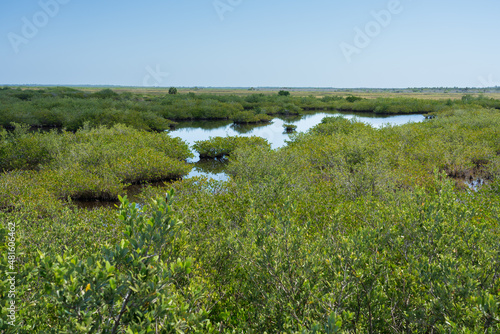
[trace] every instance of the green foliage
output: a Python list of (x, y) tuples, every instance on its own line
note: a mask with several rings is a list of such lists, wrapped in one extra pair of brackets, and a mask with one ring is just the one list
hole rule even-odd
[(154, 328), (161, 332), (169, 332), (210, 329), (210, 322), (206, 322), (206, 312), (194, 303), (204, 295), (201, 286), (192, 281), (193, 258), (181, 258), (180, 250), (182, 249), (185, 236), (179, 230), (180, 223), (172, 216), (170, 206), (173, 192), (167, 194), (167, 199), (161, 198), (153, 201), (147, 209), (148, 213), (147, 217), (124, 197), (118, 217), (123, 227), (123, 239), (118, 244), (105, 244), (101, 252), (93, 254), (85, 259), (70, 254), (54, 257), (41, 253), (31, 274), (39, 278), (38, 288), (31, 297), (38, 302), (24, 316), (30, 316), (30, 321), (20, 328), (49, 333), (145, 333)]
[(286, 115), (298, 115), (302, 113), (302, 108), (292, 103), (287, 103), (282, 106), (278, 112), (279, 114)]
[(304, 193), (305, 188), (290, 187), (281, 189), (277, 197), (257, 189), (274, 186), (268, 179), (261, 182), (243, 183), (243, 179), (236, 179), (237, 185), (225, 185), (199, 180), (178, 185), (178, 194), (184, 198), (177, 205), (186, 217), (185, 224), (190, 229), (193, 246), (191, 256), (199, 259), (207, 285), (219, 301), (210, 313), (210, 319), (226, 332), (335, 332), (386, 332), (393, 329), (399, 332), (424, 332), (430, 329), (448, 331), (454, 326), (474, 332), (493, 333), (500, 329), (498, 283), (496, 275), (499, 269), (498, 226), (498, 196), (494, 204), (454, 191), (453, 183), (437, 173), (432, 189), (419, 188), (388, 193), (383, 200), (368, 195), (357, 201), (346, 201), (331, 189), (336, 184), (317, 184)]
[(51, 150), (54, 146), (57, 140), (57, 134), (53, 132), (36, 135), (28, 133), (28, 126), (15, 123), (13, 123), (14, 130), (8, 133), (5, 129), (0, 130), (0, 171), (19, 169), (29, 170), (30, 169), (38, 169), (40, 165), (48, 163), (51, 159)]
[(292, 133), (296, 131), (297, 127), (296, 125), (292, 124), (283, 124), (283, 126), (285, 130), (285, 132), (290, 133)]
[[(147, 186), (139, 197), (140, 207), (123, 198), (117, 219), (113, 209), (83, 210), (60, 198), (56, 191), (82, 190), (86, 182), (103, 187), (121, 183), (129, 167), (149, 176), (158, 152), (178, 162), (186, 158), (187, 146), (163, 134), (148, 133), (124, 127), (84, 129), (75, 133), (49, 133), (28, 143), (44, 143), (45, 151), (34, 148), (30, 170), (7, 170), (0, 177), (0, 270), (5, 271), (9, 260), (5, 252), (9, 222), (17, 223), (17, 328), (0, 322), (4, 332), (83, 333), (266, 333), (500, 333), (500, 185), (500, 112), (467, 103), (437, 112), (436, 117), (425, 122), (378, 128), (340, 117), (328, 117), (309, 132), (293, 135), (287, 146), (273, 151), (262, 138), (218, 137), (196, 143), (195, 150), (208, 156), (232, 155), (224, 169), (232, 177), (223, 182), (196, 177), (171, 183), (177, 197), (161, 188)], [(3, 155), (31, 136), (21, 127), (13, 134), (2, 132)], [(6, 319), (8, 282), (0, 281), (1, 319)], [(464, 187), (463, 182), (479, 178), (487, 182), (476, 192)], [(81, 181), (65, 187), (63, 181), (78, 175)], [(121, 160), (144, 155), (145, 162)], [(7, 153), (16, 158), (21, 165), (26, 155)], [(364, 104), (335, 99), (327, 103)], [(255, 96), (246, 101), (264, 101), (265, 97)], [(219, 171), (215, 162), (206, 169)], [(18, 149), (28, 152), (26, 143)]]
[(348, 96), (344, 99), (348, 102), (352, 102), (351, 103), (358, 101), (363, 100), (362, 98), (350, 95)]
[(232, 154), (237, 149), (243, 147), (251, 148), (264, 147), (270, 148), (270, 144), (264, 138), (253, 136), (249, 137), (235, 136), (230, 136), (228, 137), (211, 137), (210, 139), (202, 141), (196, 141), (192, 148), (199, 153), (201, 159), (221, 158)]
[(238, 113), (233, 117), (234, 124), (239, 124), (260, 123), (267, 123), (271, 121), (272, 119), (273, 118), (265, 114), (255, 114), (251, 111), (242, 111)]
[(35, 170), (39, 173), (7, 173), (2, 176), (3, 183), (10, 185), (0, 197), (3, 206), (7, 207), (19, 200), (19, 196), (26, 200), (31, 191), (17, 195), (28, 184), (44, 189), (57, 198), (116, 200), (127, 184), (176, 179), (188, 174), (191, 168), (184, 160), (192, 156), (188, 146), (178, 138), (173, 138), (165, 133), (150, 133), (120, 125), (116, 125), (109, 129), (104, 127), (94, 128), (86, 127), (75, 133), (63, 132), (59, 134), (55, 132), (43, 133), (28, 133), (25, 127), (16, 126), (16, 130), (11, 133), (4, 132), (0, 134), (4, 138), (0, 143), (0, 165), (3, 171), (12, 171), (22, 169)]
[(200, 120), (207, 119), (232, 120), (238, 123), (259, 122), (270, 120), (262, 114), (273, 115), (279, 114), (292, 115), (300, 114), (305, 110), (309, 111), (320, 110), (332, 110), (388, 114), (432, 113), (452, 108), (476, 105), (485, 108), (500, 108), (500, 100), (492, 99), (481, 96), (466, 95), (462, 100), (453, 101), (449, 99), (437, 100), (406, 98), (381, 98), (367, 99), (349, 95), (345, 98), (341, 96), (308, 97), (291, 96), (289, 91), (282, 90), (277, 94), (253, 94), (245, 96), (208, 94), (174, 94), (178, 88), (172, 87), (168, 90), (169, 94), (158, 95), (126, 92), (118, 93), (110, 89), (105, 89), (92, 93), (65, 87), (52, 87), (45, 89), (0, 89), (0, 126), (11, 127), (12, 122), (26, 124), (35, 127), (57, 127), (75, 131), (82, 127), (87, 121), (91, 126), (123, 124), (145, 130), (163, 131), (169, 129), (178, 120)]
[(119, 96), (117, 93), (110, 89), (104, 89), (93, 94), (93, 96), (98, 98), (101, 99), (113, 99), (118, 97)]

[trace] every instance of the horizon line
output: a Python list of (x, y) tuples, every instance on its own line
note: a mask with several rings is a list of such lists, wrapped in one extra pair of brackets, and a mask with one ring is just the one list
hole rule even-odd
[(109, 87), (122, 88), (149, 89), (167, 89), (173, 87), (183, 89), (291, 89), (310, 89), (333, 90), (359, 90), (363, 89), (374, 90), (397, 90), (420, 89), (475, 89), (479, 90), (492, 89), (500, 89), (500, 86), (483, 87), (453, 86), (455, 87), (443, 86), (438, 86), (434, 87), (430, 86), (402, 87), (332, 87), (296, 86), (174, 86), (142, 86), (124, 85), (102, 84), (0, 84), (3, 87), (83, 87), (81, 88), (90, 87), (95, 87), (97, 88), (102, 87), (111, 88)]

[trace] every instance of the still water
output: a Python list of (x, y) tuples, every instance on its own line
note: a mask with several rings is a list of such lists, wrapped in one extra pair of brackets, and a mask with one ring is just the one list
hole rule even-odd
[[(412, 122), (422, 122), (425, 118), (421, 115), (410, 115), (380, 116), (371, 114), (333, 113), (318, 113), (289, 117), (280, 117), (273, 119), (272, 123), (248, 125), (235, 125), (230, 121), (196, 121), (182, 122), (177, 125), (175, 130), (169, 132), (172, 137), (178, 137), (182, 139), (191, 147), (195, 141), (209, 139), (209, 137), (224, 136), (258, 136), (267, 139), (273, 149), (279, 148), (284, 146), (289, 138), (289, 134), (284, 133), (283, 124), (290, 123), (297, 126), (297, 132), (305, 132), (316, 125), (320, 123), (323, 118), (329, 116), (342, 115), (350, 120), (355, 117), (360, 121), (369, 124), (374, 127), (378, 128), (388, 124), (393, 125), (400, 125)], [(224, 172), (227, 161), (211, 160), (200, 160), (197, 154), (193, 151), (196, 157), (188, 161), (194, 165), (192, 171), (186, 178), (198, 176), (204, 176), (218, 180), (226, 180), (227, 176)], [(80, 207), (90, 209), (98, 207), (107, 207), (114, 208), (117, 202), (100, 202), (96, 201), (88, 202), (84, 202), (74, 201)], [(127, 188), (127, 194), (130, 200), (136, 202), (140, 201), (138, 195), (142, 192), (144, 185), (135, 185)], [(152, 185), (160, 187), (165, 186), (163, 182)]]
[[(363, 122), (377, 128), (387, 125), (400, 125), (412, 122), (420, 122), (424, 120), (424, 116), (420, 115), (406, 115), (384, 116), (363, 113), (359, 114), (334, 112), (330, 113), (319, 113), (290, 117), (280, 117), (273, 119), (272, 123), (245, 125), (236, 125), (229, 121), (198, 121), (182, 122), (177, 125), (175, 130), (170, 132), (171, 137), (179, 137), (191, 146), (197, 141), (219, 136), (223, 137), (230, 136), (258, 136), (266, 139), (271, 145), (273, 149), (279, 148), (284, 146), (289, 138), (289, 134), (284, 133), (283, 124), (289, 123), (297, 126), (297, 132), (305, 132), (321, 122), (324, 117), (341, 115), (348, 119), (356, 117), (358, 121)], [(228, 177), (222, 172), (225, 162), (215, 161), (200, 161), (198, 155), (193, 151), (196, 157), (188, 161), (194, 164), (194, 168), (187, 178), (197, 176), (205, 176), (219, 180), (224, 180)]]

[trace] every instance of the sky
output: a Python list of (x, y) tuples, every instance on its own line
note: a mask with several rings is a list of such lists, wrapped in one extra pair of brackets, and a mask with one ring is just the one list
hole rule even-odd
[(500, 86), (500, 0), (463, 1), (459, 0), (306, 0), (148, 0), (142, 1), (116, 0), (5, 0), (0, 2), (0, 85), (108, 85), (170, 87), (322, 87), (349, 88), (466, 87)]

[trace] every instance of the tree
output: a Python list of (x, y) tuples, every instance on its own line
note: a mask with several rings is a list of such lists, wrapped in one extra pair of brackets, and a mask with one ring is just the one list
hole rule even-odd
[(278, 92), (279, 97), (280, 96), (290, 96), (290, 92), (289, 91), (281, 90)]
[(95, 97), (102, 99), (117, 99), (119, 96), (119, 94), (110, 89), (104, 89), (102, 90), (101, 90), (92, 94)]
[(170, 87), (168, 93), (174, 95), (178, 93), (178, 92), (177, 88), (173, 87)]
[(351, 95), (345, 98), (346, 100), (347, 101), (352, 103), (363, 99), (360, 97), (358, 97), (356, 96)]

